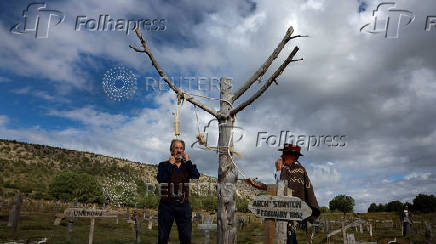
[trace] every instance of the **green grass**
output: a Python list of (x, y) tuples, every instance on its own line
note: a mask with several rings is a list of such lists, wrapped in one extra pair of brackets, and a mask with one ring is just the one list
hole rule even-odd
[[(16, 240), (28, 240), (33, 241), (45, 237), (49, 238), (49, 243), (66, 243), (67, 220), (65, 220), (58, 226), (53, 225), (54, 217), (54, 213), (32, 213), (24, 212), (22, 214)], [(96, 219), (95, 223), (94, 238), (94, 243), (111, 244), (120, 243), (135, 243), (135, 234), (133, 230), (132, 225), (127, 223), (126, 219), (120, 216), (118, 225), (114, 219)], [(361, 234), (352, 230), (347, 231), (347, 233), (354, 233), (356, 240), (361, 241), (376, 241), (379, 243), (385, 243), (392, 240), (396, 237), (400, 243), (408, 243), (409, 240), (401, 237), (401, 230), (397, 228), (393, 230), (381, 227), (373, 230), (374, 236), (371, 238), (366, 230)], [(246, 225), (242, 230), (238, 229), (238, 243), (263, 243), (263, 238), (264, 234), (263, 227), (258, 219), (257, 219)], [(90, 219), (84, 218), (77, 218), (73, 226), (73, 232), (72, 243), (88, 243)], [(12, 229), (6, 226), (8, 221), (8, 215), (4, 210), (0, 215), (0, 243), (15, 240), (12, 236)], [(142, 243), (157, 243), (157, 226), (153, 225), (153, 230), (146, 230), (147, 223), (144, 222), (141, 235)], [(204, 233), (196, 228), (198, 222), (194, 221), (192, 237), (192, 243), (203, 243)], [(363, 214), (362, 218), (383, 219), (395, 218), (395, 215), (379, 213), (377, 214)], [(176, 225), (174, 223), (170, 236), (170, 243), (178, 243), (178, 234)], [(326, 233), (316, 233), (314, 239), (314, 243), (325, 243)], [(423, 234), (415, 234), (410, 239), (414, 243), (424, 243), (424, 238)], [(297, 240), (301, 243), (305, 243), (305, 233), (300, 230), (297, 233)], [(343, 214), (325, 214), (322, 216), (331, 219), (339, 219)], [(343, 243), (340, 233), (331, 239), (331, 243)], [(212, 231), (210, 235), (210, 243), (216, 242), (216, 232)], [(434, 218), (434, 214), (432, 215), (418, 216), (421, 218)], [(335, 225), (330, 231), (336, 229)]]

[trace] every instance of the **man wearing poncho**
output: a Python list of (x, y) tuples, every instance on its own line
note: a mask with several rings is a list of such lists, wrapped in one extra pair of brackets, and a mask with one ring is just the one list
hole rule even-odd
[[(289, 144), (284, 144), (284, 148), (278, 150), (282, 152), (281, 159), (284, 165), (280, 174), (280, 180), (288, 180), (288, 186), (292, 191), (292, 195), (299, 198), (307, 203), (312, 210), (312, 215), (306, 219), (301, 223), (306, 227), (306, 235), (308, 243), (312, 243), (313, 235), (313, 230), (312, 225), (314, 221), (320, 214), (318, 203), (310, 180), (304, 167), (298, 162), (298, 158), (303, 155), (300, 153), (301, 147), (297, 145), (296, 146)], [(291, 244), (297, 243), (296, 238), (296, 221), (289, 221), (288, 228), (288, 238), (287, 243)], [(259, 189), (266, 190), (267, 186), (264, 184), (257, 183), (252, 179), (248, 179), (247, 182)]]

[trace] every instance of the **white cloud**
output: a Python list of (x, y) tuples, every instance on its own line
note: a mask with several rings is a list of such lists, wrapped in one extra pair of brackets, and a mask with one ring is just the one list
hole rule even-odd
[(412, 173), (411, 173), (405, 176), (404, 179), (409, 180), (414, 179), (421, 180), (425, 180), (429, 179), (429, 177), (433, 174), (429, 172), (422, 173), (418, 173), (414, 172)]

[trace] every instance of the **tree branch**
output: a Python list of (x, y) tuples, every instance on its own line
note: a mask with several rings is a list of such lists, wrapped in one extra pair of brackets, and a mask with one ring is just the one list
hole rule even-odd
[[(289, 62), (294, 62), (303, 61), (303, 58), (299, 58), (301, 59), (295, 59), (294, 61), (294, 59)], [(277, 86), (278, 84), (278, 83), (275, 79), (274, 82)]]
[(199, 107), (213, 116), (217, 118), (218, 116), (216, 110), (204, 104), (185, 93), (180, 89), (176, 87), (163, 70), (159, 65), (157, 61), (154, 57), (145, 40), (142, 35), (137, 26), (136, 25), (135, 30), (137, 36), (140, 40), (143, 50), (138, 49), (131, 45), (128, 46), (137, 52), (143, 52), (147, 54), (153, 65), (161, 77), (177, 95), (180, 95), (185, 99), (191, 103)]
[(242, 111), (245, 107), (249, 105), (262, 95), (281, 74), (287, 66), (287, 65), (293, 61), (293, 57), (295, 56), (299, 49), (298, 47), (295, 47), (284, 62), (283, 63), (273, 74), (263, 86), (254, 94), (248, 99), (244, 102), (235, 108), (230, 111), (230, 115), (232, 116), (236, 115), (239, 111)]
[(297, 36), (293, 37), (291, 36), (294, 30), (292, 26), (287, 30), (287, 31), (284, 37), (280, 43), (278, 45), (273, 52), (268, 58), (264, 64), (256, 71), (244, 85), (235, 92), (233, 97), (232, 100), (234, 101), (238, 99), (245, 91), (249, 89), (254, 82), (260, 77), (264, 75), (267, 70), (272, 63), (277, 57), (288, 41), (294, 38), (299, 37)]

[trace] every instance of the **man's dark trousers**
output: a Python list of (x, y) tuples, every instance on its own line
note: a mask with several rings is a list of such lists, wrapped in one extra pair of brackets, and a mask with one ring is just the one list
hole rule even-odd
[(192, 220), (192, 210), (190, 206), (189, 202), (182, 203), (175, 201), (163, 201), (161, 200), (159, 204), (158, 215), (158, 244), (168, 244), (169, 235), (174, 221), (175, 220), (178, 229), (179, 239), (181, 244), (191, 244)]

